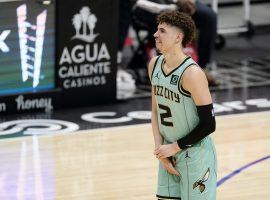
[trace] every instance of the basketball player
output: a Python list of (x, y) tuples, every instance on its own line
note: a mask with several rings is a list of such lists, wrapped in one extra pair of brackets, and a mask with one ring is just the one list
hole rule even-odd
[(186, 14), (175, 11), (168, 11), (158, 15), (158, 29), (154, 35), (156, 43), (156, 48), (160, 51), (161, 55), (151, 60), (149, 64), (149, 74), (152, 85), (152, 126), (155, 145), (155, 149), (154, 153), (160, 162), (158, 178), (157, 197), (159, 199), (203, 200), (212, 200), (216, 199), (216, 156), (214, 144), (208, 135), (215, 130), (215, 119), (211, 96), (209, 91), (207, 79), (203, 71), (191, 58), (186, 56), (183, 52), (183, 47), (189, 43), (193, 38), (195, 34), (195, 26), (190, 16)]

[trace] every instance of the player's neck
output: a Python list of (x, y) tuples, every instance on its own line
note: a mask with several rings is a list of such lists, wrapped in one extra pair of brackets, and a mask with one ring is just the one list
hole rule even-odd
[(171, 51), (173, 52), (168, 52), (164, 54), (163, 54), (165, 59), (166, 67), (166, 68), (173, 69), (179, 66), (184, 60), (187, 56), (185, 55), (183, 51)]

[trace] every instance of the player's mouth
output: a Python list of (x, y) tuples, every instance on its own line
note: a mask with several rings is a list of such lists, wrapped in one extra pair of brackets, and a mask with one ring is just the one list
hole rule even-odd
[(155, 39), (156, 44), (161, 44), (161, 41), (156, 39), (156, 41)]

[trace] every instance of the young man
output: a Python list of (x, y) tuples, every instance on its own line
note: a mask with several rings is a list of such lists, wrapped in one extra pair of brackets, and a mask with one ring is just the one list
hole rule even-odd
[(152, 85), (152, 126), (155, 145), (154, 155), (159, 159), (160, 163), (158, 179), (157, 199), (204, 200), (212, 200), (216, 199), (216, 156), (214, 144), (208, 135), (215, 130), (215, 120), (211, 96), (209, 90), (207, 80), (203, 71), (192, 59), (184, 54), (182, 48), (192, 40), (195, 34), (195, 26), (190, 16), (186, 14), (175, 11), (170, 11), (162, 13), (158, 17), (158, 29), (154, 35), (156, 42), (156, 47), (162, 55), (152, 59), (149, 64), (149, 74)]
[[(211, 60), (217, 33), (217, 15), (212, 8), (207, 5), (199, 0), (137, 0), (136, 4), (137, 8), (135, 9), (133, 14), (137, 20), (146, 25), (150, 36), (154, 34), (156, 30), (156, 17), (159, 12), (166, 10), (177, 10), (181, 12), (186, 12), (191, 16), (195, 23), (197, 31), (196, 39), (196, 43), (198, 55), (198, 63), (202, 69), (203, 68), (207, 78), (210, 86), (217, 86), (220, 84), (208, 71), (207, 66), (211, 65)], [(154, 40), (150, 37), (148, 37), (149, 46), (154, 45)]]

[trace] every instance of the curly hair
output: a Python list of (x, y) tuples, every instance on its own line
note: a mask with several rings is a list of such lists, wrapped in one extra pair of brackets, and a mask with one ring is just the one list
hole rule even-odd
[(196, 29), (195, 24), (192, 18), (187, 14), (182, 12), (176, 11), (165, 11), (160, 14), (159, 14), (157, 18), (157, 24), (164, 23), (174, 26), (178, 28), (184, 33), (184, 37), (182, 42), (182, 46), (184, 47), (191, 42), (194, 38)]

